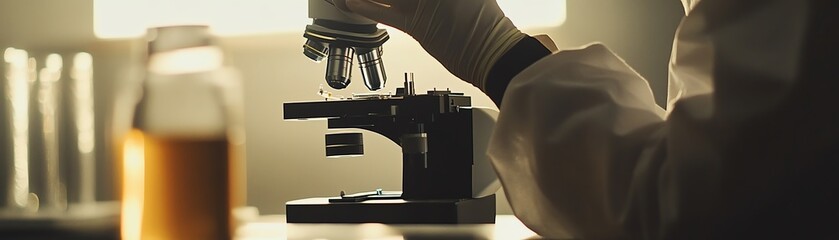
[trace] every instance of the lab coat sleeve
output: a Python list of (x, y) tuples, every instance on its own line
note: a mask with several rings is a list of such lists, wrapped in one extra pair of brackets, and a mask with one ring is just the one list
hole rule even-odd
[(535, 232), (548, 237), (610, 237), (623, 235), (624, 224), (634, 169), (639, 165), (643, 155), (653, 155), (659, 143), (665, 111), (656, 105), (648, 83), (603, 45), (595, 44), (579, 50), (566, 50), (542, 59), (518, 75), (508, 86), (489, 153), (516, 215)]
[[(580, 49), (561, 51), (538, 61), (515, 77), (506, 91), (499, 118), (490, 146), (489, 153), (515, 214), (531, 229), (543, 236), (557, 238), (611, 239), (615, 238), (674, 239), (711, 237), (731, 229), (749, 232), (749, 226), (781, 229), (795, 218), (779, 217), (761, 221), (760, 216), (796, 216), (810, 205), (824, 206), (802, 200), (809, 199), (836, 198), (835, 173), (828, 174), (833, 183), (805, 176), (816, 176), (825, 166), (836, 167), (835, 161), (799, 161), (795, 159), (828, 159), (838, 141), (836, 106), (830, 108), (827, 102), (839, 102), (835, 94), (825, 94), (828, 89), (837, 90), (833, 71), (814, 74), (801, 68), (806, 60), (822, 49), (812, 44), (835, 44), (807, 33), (832, 25), (808, 20), (824, 1), (779, 0), (771, 1), (727, 1), (703, 0), (680, 25), (672, 56), (668, 112), (657, 106), (647, 82), (605, 46), (596, 44)], [(814, 195), (796, 199), (802, 185), (812, 187)], [(787, 215), (781, 212), (792, 205), (800, 206)], [(817, 190), (821, 186), (831, 191)]]

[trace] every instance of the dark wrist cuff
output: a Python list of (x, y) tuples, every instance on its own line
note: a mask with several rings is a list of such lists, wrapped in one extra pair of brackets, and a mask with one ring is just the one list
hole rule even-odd
[(512, 48), (500, 58), (490, 70), (485, 87), (485, 92), (494, 102), (500, 108), (503, 96), (511, 80), (522, 71), (540, 59), (551, 54), (551, 51), (535, 38), (528, 36), (521, 40)]

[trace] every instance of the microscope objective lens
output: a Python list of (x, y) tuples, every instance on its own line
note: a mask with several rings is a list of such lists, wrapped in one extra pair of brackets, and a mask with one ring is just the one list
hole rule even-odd
[(374, 91), (382, 89), (385, 85), (387, 79), (383, 62), (381, 58), (382, 50), (382, 46), (374, 49), (369, 48), (359, 49), (358, 52), (359, 66), (361, 70), (364, 81), (369, 90)]
[(305, 56), (312, 60), (316, 62), (320, 62), (327, 57), (328, 53), (327, 54), (328, 49), (327, 45), (321, 42), (311, 40), (307, 40), (303, 47), (303, 51)]
[(351, 80), (352, 67), (353, 61), (354, 49), (346, 47), (331, 47), (329, 51), (326, 74), (326, 80), (329, 86), (335, 89), (344, 89), (350, 84)]

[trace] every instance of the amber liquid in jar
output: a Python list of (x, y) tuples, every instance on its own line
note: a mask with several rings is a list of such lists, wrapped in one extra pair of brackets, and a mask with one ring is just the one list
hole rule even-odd
[(144, 133), (144, 181), (141, 234), (143, 239), (232, 239), (231, 197), (231, 158), (230, 143), (225, 139), (212, 139), (162, 138)]

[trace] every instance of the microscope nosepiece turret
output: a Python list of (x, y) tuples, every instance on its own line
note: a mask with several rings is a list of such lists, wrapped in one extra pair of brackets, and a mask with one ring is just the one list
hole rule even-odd
[(384, 88), (387, 78), (382, 58), (383, 50), (382, 45), (390, 38), (385, 29), (379, 29), (376, 22), (356, 14), (340, 10), (329, 1), (321, 0), (309, 0), (309, 17), (313, 19), (313, 23), (307, 26), (304, 36), (307, 40), (303, 47), (303, 52), (305, 56), (316, 62), (327, 60), (325, 79), (328, 85), (335, 89), (344, 89), (350, 84), (354, 57), (357, 55), (358, 62), (365, 84), (369, 90), (374, 91)]

